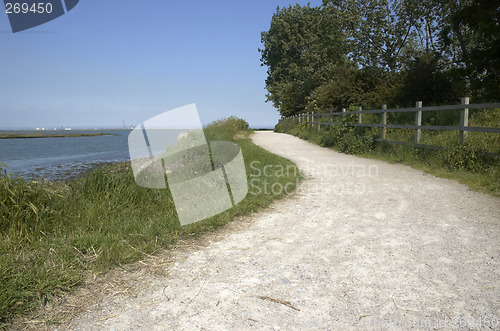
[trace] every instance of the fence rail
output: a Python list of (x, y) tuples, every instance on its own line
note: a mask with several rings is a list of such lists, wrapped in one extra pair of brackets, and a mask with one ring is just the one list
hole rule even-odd
[[(429, 145), (420, 143), (422, 130), (450, 130), (459, 132), (459, 139), (460, 143), (466, 142), (468, 132), (500, 133), (500, 127), (485, 127), (469, 126), (469, 109), (489, 109), (500, 108), (500, 103), (469, 104), (469, 97), (463, 97), (461, 104), (440, 106), (422, 107), (422, 101), (416, 102), (416, 106), (412, 108), (399, 108), (387, 109), (387, 105), (382, 105), (381, 109), (364, 110), (359, 106), (357, 111), (347, 111), (343, 108), (341, 112), (334, 112), (331, 110), (327, 113), (304, 113), (280, 119), (280, 122), (294, 120), (300, 123), (305, 122), (307, 126), (316, 124), (319, 132), (322, 126), (346, 125), (354, 127), (372, 127), (381, 128), (381, 138), (375, 140), (385, 142), (405, 145), (410, 144), (420, 147), (442, 149), (444, 146)], [(422, 125), (422, 113), (426, 111), (445, 111), (448, 110), (460, 110), (460, 121), (459, 125), (444, 126), (440, 125)], [(387, 113), (405, 113), (408, 112), (415, 112), (415, 125), (393, 124), (387, 124)], [(414, 130), (414, 136), (413, 143), (391, 140), (386, 139), (387, 135), (387, 129), (407, 129)], [(382, 114), (382, 119), (380, 123), (363, 123), (363, 114)], [(346, 123), (344, 120), (351, 115), (358, 115), (356, 123)], [(334, 122), (334, 117), (341, 117), (343, 122)], [(324, 122), (320, 121), (324, 117), (329, 117), (329, 122)]]

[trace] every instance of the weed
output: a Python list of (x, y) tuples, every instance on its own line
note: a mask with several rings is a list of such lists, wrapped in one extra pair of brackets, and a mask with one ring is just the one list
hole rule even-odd
[(479, 171), (483, 170), (485, 162), (481, 158), (479, 152), (473, 148), (468, 144), (461, 144), (457, 143), (450, 146), (445, 152), (444, 164), (451, 170), (458, 170)]

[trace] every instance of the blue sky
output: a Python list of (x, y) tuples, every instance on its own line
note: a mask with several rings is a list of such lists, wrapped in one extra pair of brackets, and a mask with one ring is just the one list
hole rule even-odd
[(203, 124), (232, 115), (244, 118), (254, 127), (273, 127), (280, 116), (271, 103), (265, 103), (265, 89), (266, 67), (260, 67), (260, 32), (267, 30), (277, 6), (283, 7), (293, 4), (319, 6), (322, 0), (310, 1), (263, 0), (241, 1), (195, 1), (184, 2), (169, 0), (82, 0), (75, 8), (66, 14), (41, 26), (13, 34), (3, 7), (0, 13), (0, 128), (71, 127), (120, 127), (123, 121), (129, 125), (135, 125), (155, 115), (191, 103), (196, 103)]

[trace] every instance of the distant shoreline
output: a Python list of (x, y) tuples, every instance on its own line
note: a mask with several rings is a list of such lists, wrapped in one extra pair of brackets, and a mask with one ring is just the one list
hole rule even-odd
[(31, 132), (14, 132), (10, 133), (6, 132), (0, 132), (0, 139), (11, 139), (34, 138), (54, 138), (77, 137), (82, 137), (99, 136), (110, 135), (112, 134), (99, 132), (93, 133), (53, 133)]

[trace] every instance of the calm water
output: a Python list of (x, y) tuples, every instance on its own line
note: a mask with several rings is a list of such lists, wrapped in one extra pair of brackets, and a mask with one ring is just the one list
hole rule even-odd
[[(98, 132), (108, 133), (112, 135), (83, 137), (46, 138), (24, 139), (0, 139), (0, 162), (6, 164), (8, 168), (8, 173), (15, 173), (25, 178), (42, 177), (52, 180), (59, 180), (76, 175), (103, 162), (116, 162), (129, 160), (128, 139), (129, 130), (118, 130), (106, 131), (99, 130)], [(69, 133), (94, 133), (97, 131), (78, 131), (74, 130)]]

